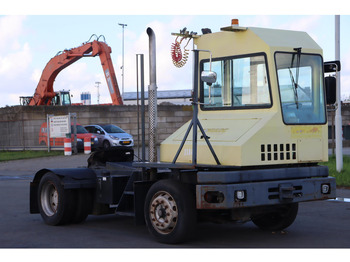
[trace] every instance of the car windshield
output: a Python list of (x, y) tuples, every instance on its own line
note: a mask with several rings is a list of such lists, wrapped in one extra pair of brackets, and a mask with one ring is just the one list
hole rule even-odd
[[(77, 134), (81, 134), (88, 133), (88, 132), (84, 127), (80, 125), (76, 125), (77, 130)], [(73, 135), (74, 131), (73, 126), (71, 126), (71, 132)]]
[(283, 115), (283, 119), (286, 124), (324, 124), (326, 121), (326, 116), (324, 96), (322, 62), (321, 56), (301, 53), (289, 53), (277, 52), (275, 55), (279, 88)]
[(104, 126), (100, 126), (108, 133), (125, 133), (125, 131), (124, 131), (120, 128), (118, 126), (112, 125), (102, 125)]

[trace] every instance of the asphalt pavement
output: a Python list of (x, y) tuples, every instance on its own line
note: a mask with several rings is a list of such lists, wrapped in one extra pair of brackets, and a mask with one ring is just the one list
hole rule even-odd
[(37, 170), (44, 168), (65, 168), (86, 167), (89, 155), (80, 154), (69, 156), (64, 156), (62, 151), (62, 156), (48, 157), (4, 162), (0, 162), (0, 248), (150, 248), (276, 248), (350, 248), (350, 203), (343, 200), (350, 199), (350, 189), (337, 188), (337, 200), (308, 202), (300, 204), (298, 217), (291, 227), (281, 232), (265, 232), (260, 230), (250, 222), (243, 224), (214, 224), (208, 223), (198, 224), (197, 234), (193, 241), (179, 245), (167, 245), (155, 242), (150, 236), (145, 226), (136, 226), (132, 218), (113, 215), (91, 216), (82, 224), (54, 227), (46, 225), (39, 214), (29, 214), (29, 183)]

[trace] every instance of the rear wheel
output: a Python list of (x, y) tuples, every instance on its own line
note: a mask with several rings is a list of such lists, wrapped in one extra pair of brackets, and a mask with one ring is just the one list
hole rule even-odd
[(188, 187), (186, 185), (174, 180), (161, 180), (152, 185), (146, 197), (145, 206), (145, 220), (149, 231), (159, 242), (172, 244), (182, 242), (193, 236), (195, 231), (196, 219), (195, 199)]
[(38, 196), (38, 204), (41, 215), (46, 224), (53, 225), (59, 225), (68, 223), (72, 220), (74, 211), (76, 207), (76, 202), (74, 198), (74, 192), (71, 190), (64, 190), (60, 178), (56, 175), (52, 173), (46, 173), (41, 180), (39, 185)]
[(282, 205), (278, 207), (274, 211), (254, 217), (252, 219), (253, 223), (260, 228), (264, 230), (282, 230), (290, 226), (294, 221), (297, 215), (298, 211), (298, 203), (292, 203), (290, 204)]
[(84, 221), (91, 212), (92, 211), (93, 195), (91, 191), (92, 190), (84, 189), (80, 189), (75, 192), (76, 209), (71, 222), (74, 223), (80, 223)]

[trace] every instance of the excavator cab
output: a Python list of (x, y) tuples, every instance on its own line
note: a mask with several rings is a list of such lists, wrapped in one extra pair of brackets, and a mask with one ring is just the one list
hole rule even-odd
[(70, 98), (71, 96), (69, 91), (62, 90), (64, 91), (58, 91), (53, 99), (52, 98), (51, 105), (71, 105), (71, 100)]

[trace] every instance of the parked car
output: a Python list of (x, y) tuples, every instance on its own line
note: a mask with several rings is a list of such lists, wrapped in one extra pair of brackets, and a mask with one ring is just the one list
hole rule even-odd
[(134, 146), (134, 141), (132, 135), (129, 134), (119, 127), (115, 125), (110, 124), (107, 124), (103, 125), (88, 125), (84, 127), (91, 133), (97, 136), (97, 137), (99, 141), (99, 145), (105, 149), (108, 149), (112, 147), (125, 146), (131, 147)]
[[(94, 135), (90, 133), (81, 125), (78, 124), (76, 125), (77, 129), (77, 147), (78, 151), (83, 151), (84, 149), (84, 138), (88, 137), (91, 141), (91, 149), (94, 150), (99, 147), (98, 143), (99, 143), (97, 136)], [(39, 133), (39, 144), (42, 145), (47, 145), (47, 124), (45, 121), (41, 126)], [(50, 146), (64, 146), (64, 138), (50, 138)], [(74, 137), (73, 126), (71, 126), (71, 140), (73, 143)]]

